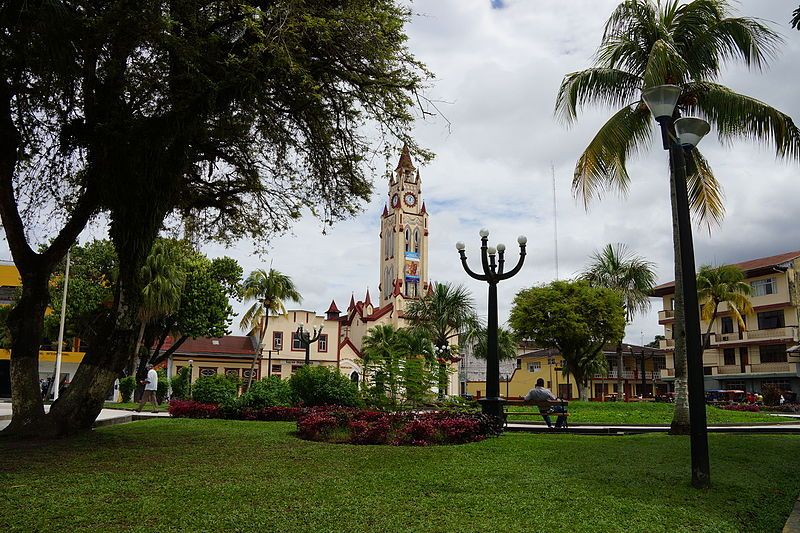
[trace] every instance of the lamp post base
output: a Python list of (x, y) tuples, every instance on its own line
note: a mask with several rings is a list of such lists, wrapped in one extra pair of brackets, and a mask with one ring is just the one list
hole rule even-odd
[(490, 398), (492, 397), (486, 397), (478, 400), (478, 401), (481, 406), (483, 414), (492, 416), (501, 420), (504, 420), (503, 404), (505, 403), (505, 399), (498, 397)]

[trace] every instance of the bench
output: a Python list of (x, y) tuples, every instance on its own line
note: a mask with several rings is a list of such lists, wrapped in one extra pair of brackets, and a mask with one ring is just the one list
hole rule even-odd
[[(569, 413), (567, 409), (568, 401), (564, 400), (538, 401), (526, 401), (522, 399), (508, 399), (504, 405), (505, 424), (508, 424), (508, 414), (528, 416), (549, 416), (553, 418), (560, 416), (564, 416), (565, 420), (563, 428), (567, 429)], [(555, 413), (551, 410), (556, 406), (561, 406), (565, 408), (565, 412), (561, 413)], [(512, 411), (509, 407), (524, 407), (529, 409), (520, 410), (516, 409)], [(554, 425), (556, 420), (553, 420)]]

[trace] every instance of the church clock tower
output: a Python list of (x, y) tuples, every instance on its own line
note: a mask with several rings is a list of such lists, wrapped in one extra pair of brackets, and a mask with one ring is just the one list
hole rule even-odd
[(415, 299), (423, 296), (428, 289), (428, 216), (421, 194), (421, 185), (419, 172), (413, 165), (408, 148), (404, 145), (399, 162), (389, 183), (388, 204), (384, 209), (381, 219), (380, 250), (380, 306), (399, 300)]

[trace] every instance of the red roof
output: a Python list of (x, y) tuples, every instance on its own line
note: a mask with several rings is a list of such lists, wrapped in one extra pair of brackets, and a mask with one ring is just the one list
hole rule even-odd
[(415, 169), (411, 160), (410, 153), (408, 146), (404, 143), (401, 154), (396, 171), (402, 168), (407, 168), (413, 170)]
[(364, 302), (364, 306), (370, 306), (372, 305), (369, 292), (369, 289), (367, 289), (365, 298)]
[[(188, 339), (176, 350), (175, 354), (202, 354), (225, 355), (247, 355), (252, 356), (256, 354), (253, 337), (245, 336), (227, 336), (220, 338), (204, 338)], [(174, 342), (174, 338), (168, 337), (162, 349), (164, 351), (170, 348)]]
[(326, 313), (332, 313), (339, 314), (340, 312), (335, 303), (335, 299), (334, 301), (333, 299)]
[[(780, 265), (794, 260), (800, 257), (800, 251), (793, 251), (776, 255), (755, 259), (745, 261), (733, 264), (743, 271), (747, 277), (752, 277), (766, 273), (764, 270), (769, 270)], [(674, 292), (674, 281), (673, 281), (656, 286), (653, 290), (653, 296), (663, 296)]]

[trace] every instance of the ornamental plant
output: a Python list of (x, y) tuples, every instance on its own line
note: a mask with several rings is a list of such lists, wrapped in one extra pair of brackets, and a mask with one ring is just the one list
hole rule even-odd
[(235, 380), (228, 376), (217, 375), (211, 376), (203, 376), (197, 379), (192, 388), (192, 399), (200, 403), (217, 404), (226, 404), (236, 399), (239, 383), (237, 377)]
[(306, 407), (311, 407), (325, 405), (332, 405), (353, 407), (361, 405), (362, 401), (356, 384), (336, 370), (323, 366), (304, 366), (294, 373), (288, 381), (290, 387), (296, 401)]
[(289, 407), (293, 402), (293, 392), (288, 382), (276, 376), (271, 376), (254, 382), (248, 389), (246, 393), (239, 398), (238, 404), (241, 409), (260, 409), (278, 406)]
[(133, 393), (136, 387), (136, 382), (134, 376), (127, 376), (119, 380), (119, 391), (121, 396), (121, 400), (123, 403), (127, 403), (131, 402)]

